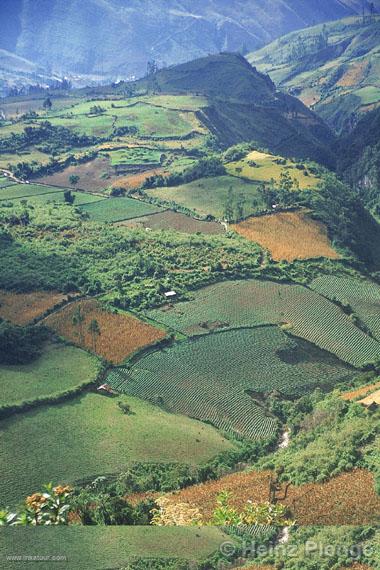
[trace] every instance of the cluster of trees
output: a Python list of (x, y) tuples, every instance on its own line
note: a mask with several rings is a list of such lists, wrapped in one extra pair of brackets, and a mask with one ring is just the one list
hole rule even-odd
[(41, 353), (44, 342), (47, 340), (48, 336), (47, 330), (41, 326), (25, 326), (27, 327), (17, 326), (5, 321), (0, 321), (0, 364), (26, 364), (36, 359)]

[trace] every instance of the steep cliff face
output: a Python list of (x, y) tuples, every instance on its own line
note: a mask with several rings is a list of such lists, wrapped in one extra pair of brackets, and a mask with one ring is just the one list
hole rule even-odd
[(361, 0), (233, 0), (107, 0), (2, 0), (0, 7), (0, 47), (58, 72), (95, 73), (125, 76), (144, 73), (148, 59), (155, 59), (162, 65), (184, 62), (200, 56), (223, 51), (253, 50), (290, 31), (323, 21), (344, 17), (361, 10)]

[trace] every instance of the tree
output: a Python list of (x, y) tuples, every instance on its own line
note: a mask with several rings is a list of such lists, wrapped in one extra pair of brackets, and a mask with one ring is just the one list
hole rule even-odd
[(72, 323), (74, 327), (78, 327), (79, 331), (79, 336), (80, 344), (83, 344), (84, 340), (83, 328), (83, 324), (85, 319), (81, 308), (78, 304), (74, 311), (72, 318)]
[(44, 100), (43, 104), (43, 108), (48, 111), (51, 110), (52, 106), (53, 105), (51, 100), (50, 97), (48, 97)]
[(64, 202), (71, 205), (74, 203), (75, 199), (75, 195), (72, 194), (71, 190), (66, 190), (64, 193)]
[(90, 323), (88, 330), (90, 333), (92, 337), (92, 339), (93, 351), (96, 352), (96, 345), (97, 337), (99, 337), (101, 333), (98, 321), (96, 319), (92, 319)]
[(239, 194), (239, 195), (237, 199), (236, 206), (236, 219), (239, 220), (243, 219), (244, 215), (245, 198), (243, 194)]
[(226, 204), (225, 205), (224, 214), (223, 214), (226, 221), (230, 222), (233, 218), (233, 190), (232, 186), (230, 186), (228, 191)]
[(69, 178), (69, 181), (72, 186), (76, 186), (78, 183), (80, 179), (81, 178), (77, 175), (72, 174)]

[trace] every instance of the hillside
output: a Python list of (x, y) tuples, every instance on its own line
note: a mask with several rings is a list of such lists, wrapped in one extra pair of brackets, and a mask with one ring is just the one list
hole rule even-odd
[[(174, 64), (224, 50), (232, 51), (257, 49), (274, 39), (293, 30), (317, 23), (344, 17), (361, 12), (361, 0), (265, 0), (241, 0), (233, 2), (220, 0), (145, 0), (142, 14), (140, 0), (52, 0), (2, 0), (0, 11), (0, 47), (32, 60), (59, 73), (97, 74), (124, 78), (135, 74), (139, 76), (144, 74), (148, 61), (154, 59), (162, 66)], [(377, 8), (380, 2), (376, 0)]]
[(198, 112), (198, 116), (215, 136), (227, 146), (244, 141), (255, 140), (262, 146), (285, 156), (297, 156), (311, 159), (332, 165), (331, 156), (326, 147), (333, 139), (332, 133), (319, 117), (311, 111), (296, 98), (279, 92), (269, 77), (258, 72), (240, 55), (227, 53), (203, 58), (171, 68), (162, 70), (144, 80), (138, 81), (138, 86), (152, 89), (157, 93), (180, 95), (192, 93), (206, 96), (209, 103)]
[(5, 96), (14, 88), (20, 88), (34, 85), (51, 86), (55, 84), (59, 79), (48, 72), (40, 66), (23, 57), (18, 56), (4, 49), (0, 49), (0, 96)]
[(372, 109), (380, 100), (380, 17), (374, 17), (363, 22), (362, 18), (350, 18), (310, 28), (282, 37), (264, 48), (249, 55), (247, 59), (261, 71), (269, 74), (278, 87), (298, 97), (315, 111), (338, 131), (353, 127), (361, 113)]

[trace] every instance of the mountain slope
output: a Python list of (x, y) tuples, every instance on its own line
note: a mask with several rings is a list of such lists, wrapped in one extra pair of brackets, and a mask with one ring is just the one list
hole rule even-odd
[[(123, 77), (133, 74), (143, 75), (148, 60), (155, 59), (161, 64), (175, 64), (209, 54), (224, 51), (253, 50), (290, 31), (320, 22), (344, 17), (361, 11), (361, 0), (245, 0), (143, 0), (84, 0), (2, 0), (0, 8), (0, 47), (29, 58), (60, 73), (100, 73)], [(380, 0), (376, 0), (376, 5), (380, 7)]]
[(333, 139), (331, 131), (319, 117), (294, 97), (278, 92), (269, 77), (258, 72), (240, 55), (224, 53), (203, 58), (167, 69), (161, 70), (151, 76), (136, 83), (139, 88), (152, 89), (155, 93), (176, 94), (194, 93), (206, 96), (209, 104), (199, 112), (198, 116), (207, 126), (226, 146), (245, 141), (255, 140), (262, 146), (285, 156), (296, 156), (316, 160), (332, 166), (332, 153), (326, 149)]
[(328, 123), (339, 131), (345, 128), (350, 128), (356, 123), (360, 113), (371, 109), (380, 102), (380, 17), (376, 16), (363, 22), (362, 18), (351, 18), (318, 26), (285, 36), (262, 49), (248, 56), (249, 61), (260, 70), (269, 74), (279, 87), (298, 97), (322, 116)]

